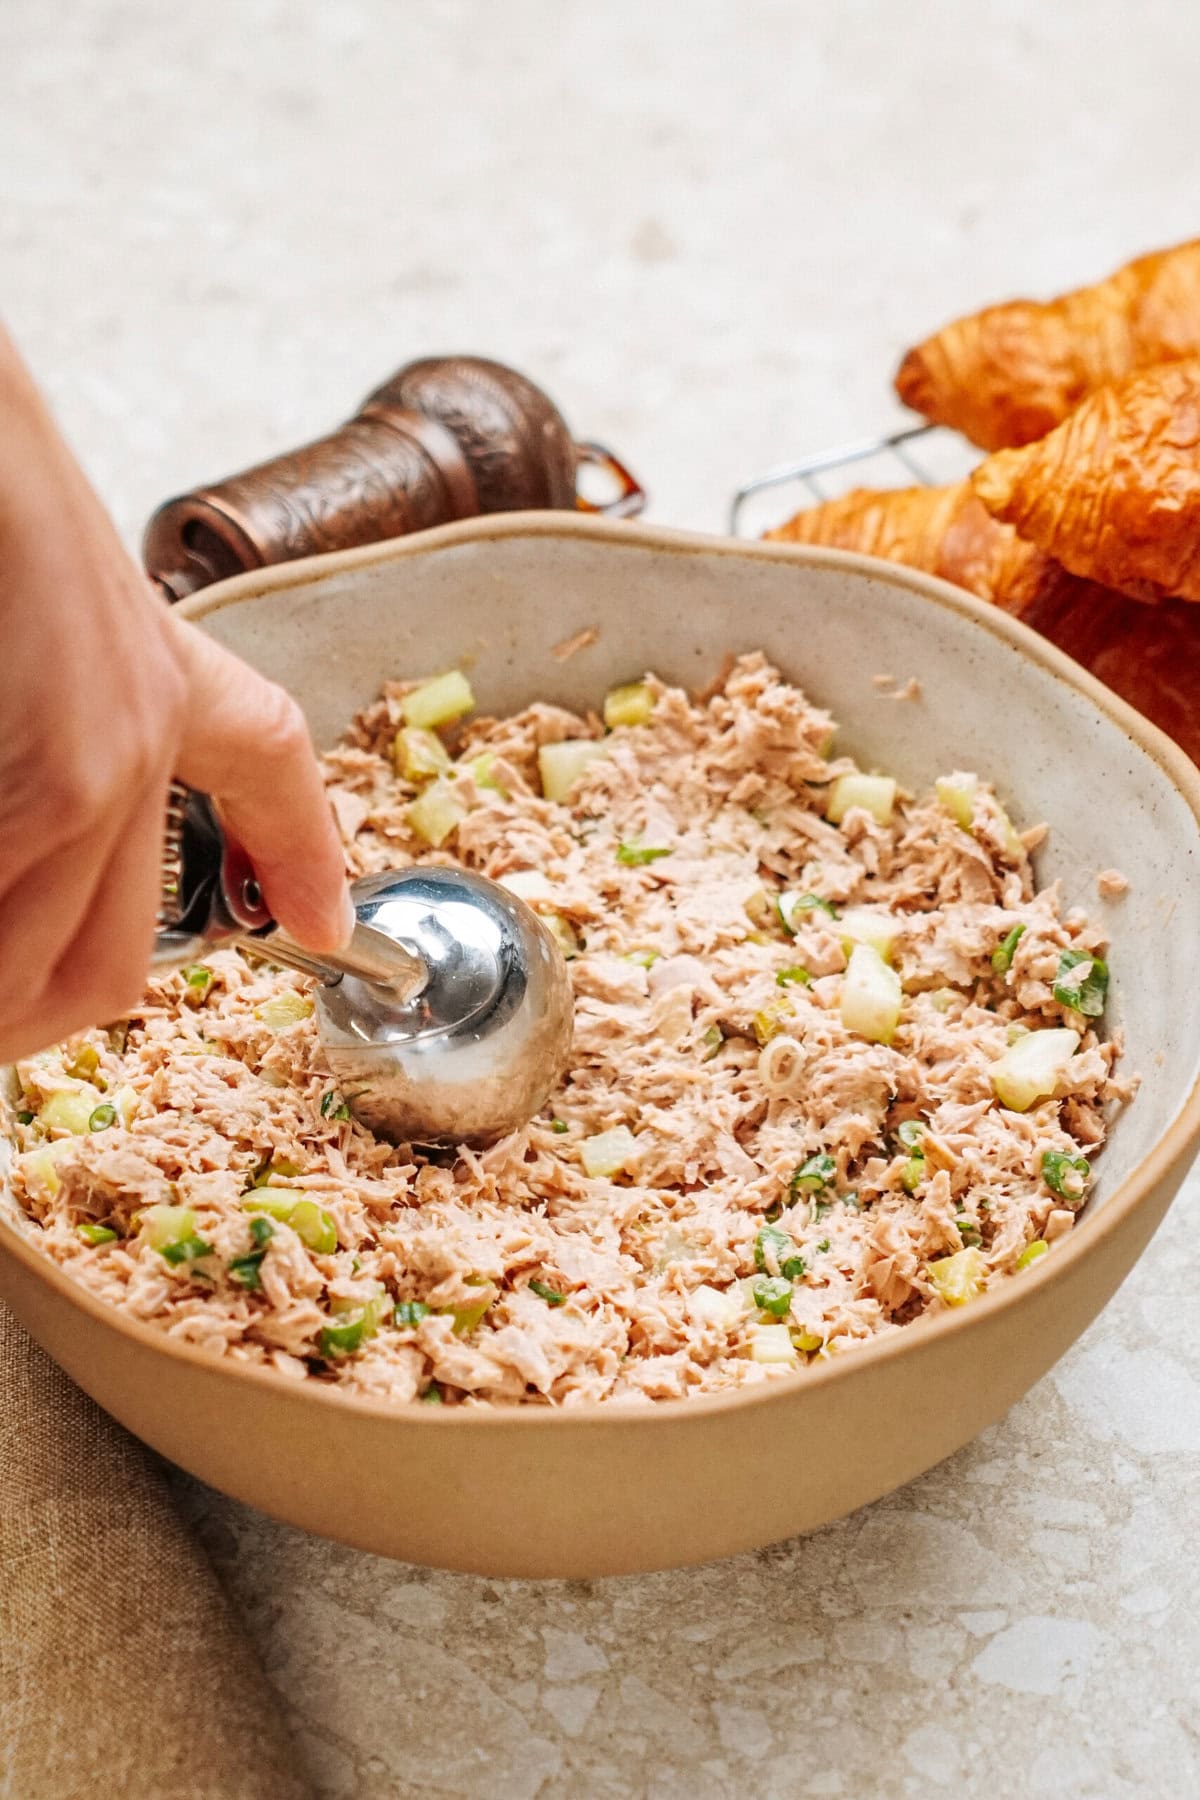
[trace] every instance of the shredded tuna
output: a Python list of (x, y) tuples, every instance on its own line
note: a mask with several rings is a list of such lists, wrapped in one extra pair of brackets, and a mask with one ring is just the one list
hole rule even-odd
[[(304, 981), (227, 950), (211, 954), (204, 976), (158, 978), (130, 1020), (22, 1064), (13, 1188), (36, 1244), (103, 1299), (208, 1353), (403, 1403), (420, 1397), (450, 1404), (647, 1402), (799, 1375), (810, 1364), (943, 1309), (936, 1264), (968, 1246), (980, 1250), (987, 1285), (1013, 1278), (1023, 1248), (1070, 1233), (1079, 1208), (1046, 1183), (1044, 1157), (1093, 1158), (1136, 1080), (1113, 1075), (1120, 1044), (1053, 997), (1062, 951), (1102, 954), (1102, 931), (1033, 880), (1033, 830), (1016, 839), (990, 787), (979, 781), (968, 830), (933, 798), (900, 793), (889, 823), (854, 805), (837, 827), (824, 816), (832, 781), (855, 766), (832, 750), (832, 721), (758, 656), (742, 657), (699, 698), (646, 677), (654, 708), (647, 722), (614, 730), (562, 805), (541, 797), (539, 747), (602, 732), (600, 721), (541, 704), (465, 727), (452, 745), (466, 815), (441, 851), (415, 837), (406, 811), (417, 790), (395, 773), (390, 754), (404, 684), (390, 683), (325, 761), (335, 813), (354, 875), (416, 861), (455, 861), (516, 885), (572, 946), (576, 1020), (572, 1066), (540, 1116), (490, 1150), (440, 1154), (378, 1140), (353, 1118), (322, 1057)], [(892, 923), (891, 960), (904, 992), (892, 1041), (870, 1041), (843, 1023), (840, 1006), (852, 941), (842, 915), (866, 908)], [(1017, 1113), (999, 1103), (990, 1071), (1022, 1031), (1066, 1025), (1083, 1034), (1054, 1094)], [(588, 1175), (584, 1143), (622, 1126), (631, 1136), (616, 1172)], [(156, 1243), (166, 1208), (186, 1208), (187, 1233)], [(764, 1329), (783, 1324), (784, 1360), (761, 1360)], [(74, 1098), (85, 1115), (104, 1104), (95, 1129), (62, 1122)], [(784, 928), (777, 901), (782, 892), (811, 897)], [(1108, 870), (1101, 892), (1125, 885)]]

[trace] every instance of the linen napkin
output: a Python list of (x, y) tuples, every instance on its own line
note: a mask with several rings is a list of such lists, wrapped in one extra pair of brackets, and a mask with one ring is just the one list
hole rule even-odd
[(0, 1304), (0, 1771), (1, 1800), (311, 1800), (265, 1678), (199, 1546), (178, 1518), (155, 1459), (64, 1376)]

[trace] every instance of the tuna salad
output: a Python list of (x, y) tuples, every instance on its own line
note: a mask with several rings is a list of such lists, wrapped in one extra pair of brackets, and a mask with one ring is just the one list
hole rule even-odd
[(134, 1014), (19, 1065), (12, 1188), (37, 1244), (96, 1295), (159, 1331), (218, 1356), (395, 1402), (572, 1404), (613, 1399), (645, 1403), (784, 1378), (1021, 1277), (1075, 1226), (1112, 1111), (1136, 1086), (1115, 1073), (1120, 1036), (1103, 1028), (1108, 979), (1102, 930), (1036, 881), (1029, 857), (1045, 830), (1017, 830), (982, 773), (952, 770), (920, 797), (836, 751), (833, 721), (758, 655), (743, 656), (698, 698), (651, 676), (609, 692), (598, 716), (535, 703), (508, 719), (477, 718), (464, 674), (388, 685), (325, 760), (331, 797), (353, 874), (418, 862), (458, 862), (504, 882), (546, 919), (568, 959), (577, 1006), (571, 1067), (540, 1116), (487, 1151), (382, 1142), (359, 1124), (324, 1064), (307, 981), (230, 950), (153, 983)]

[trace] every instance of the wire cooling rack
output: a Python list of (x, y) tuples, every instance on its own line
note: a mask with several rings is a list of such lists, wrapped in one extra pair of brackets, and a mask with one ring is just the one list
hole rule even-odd
[(732, 500), (728, 526), (733, 536), (756, 537), (805, 507), (836, 496), (852, 486), (891, 487), (919, 484), (929, 485), (963, 479), (978, 455), (959, 435), (945, 428), (923, 423), (819, 452), (766, 471), (740, 487)]

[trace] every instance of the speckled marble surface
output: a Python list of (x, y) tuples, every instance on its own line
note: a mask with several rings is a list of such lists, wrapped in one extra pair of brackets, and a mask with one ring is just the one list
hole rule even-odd
[[(965, 305), (1098, 275), (1133, 251), (1196, 232), (1198, 11), (1177, 0), (937, 3), (662, 0), (654, 6), (455, 0), (214, 0), (196, 10), (133, 0), (7, 0), (0, 12), (0, 263), (6, 312), (129, 537), (164, 494), (320, 432), (408, 355), (440, 348), (486, 349), (540, 376), (583, 434), (607, 436), (648, 480), (659, 520), (717, 528), (736, 481), (767, 463), (894, 419), (887, 375), (904, 342)], [(1195, 1176), (1136, 1274), (1081, 1344), (1001, 1426), (903, 1492), (818, 1536), (697, 1572), (591, 1585), (497, 1583), (399, 1568), (304, 1537), (180, 1478), (179, 1494), (244, 1612), (323, 1800), (379, 1796), (729, 1796), (1053, 1795), (1181, 1800), (1200, 1792), (1196, 1686), (1200, 1655), (1200, 1325), (1189, 1231), (1200, 1195)]]

